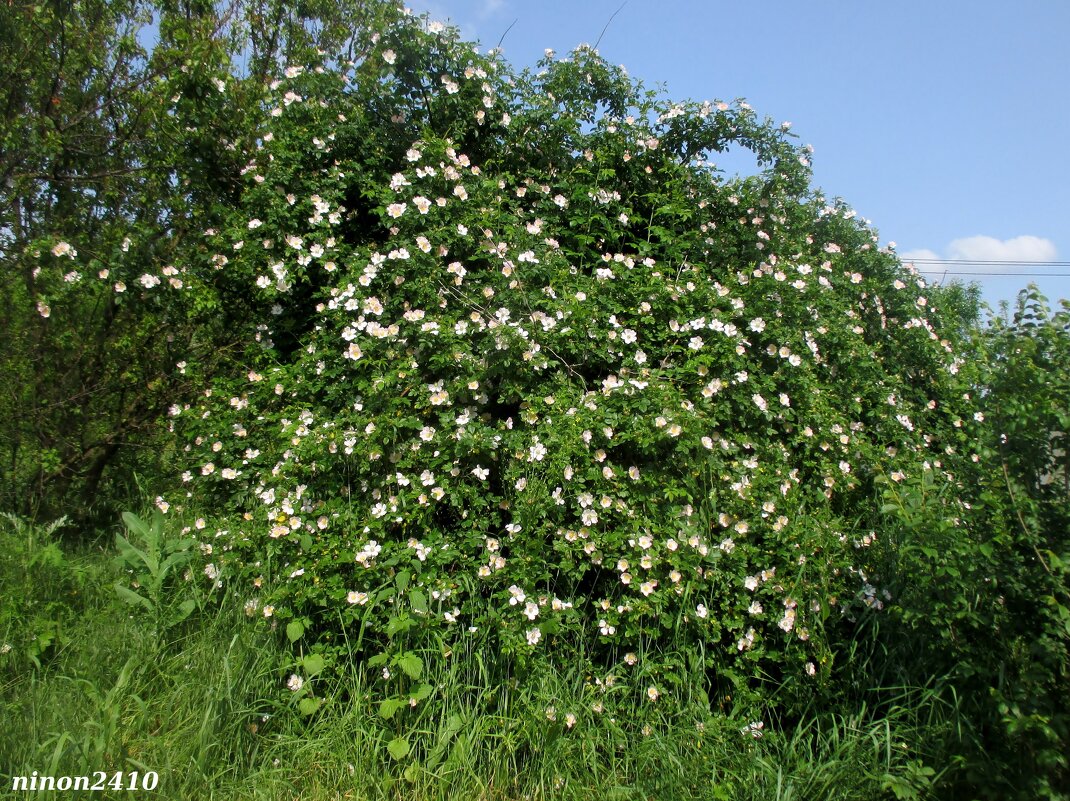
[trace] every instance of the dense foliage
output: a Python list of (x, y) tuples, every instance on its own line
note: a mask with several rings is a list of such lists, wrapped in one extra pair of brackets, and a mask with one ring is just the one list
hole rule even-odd
[[(981, 328), (971, 293), (929, 286), (845, 205), (810, 188), (809, 153), (783, 125), (759, 118), (745, 102), (669, 102), (583, 46), (524, 73), (458, 39), (453, 30), (386, 5), (304, 10), (323, 27), (292, 23), (278, 40), (267, 35), (275, 6), (161, 9), (161, 43), (148, 55), (136, 37), (142, 6), (107, 5), (87, 20), (86, 36), (117, 36), (114, 62), (78, 65), (84, 95), (39, 147), (8, 118), (4, 136), (32, 143), (10, 160), (4, 227), (6, 368), (25, 379), (3, 408), (5, 506), (25, 508), (95, 495), (108, 468), (120, 483), (138, 466), (159, 511), (150, 523), (128, 514), (119, 557), (133, 572), (120, 597), (151, 616), (154, 637), (193, 624), (215, 596), (294, 649), (278, 694), (309, 716), (356, 695), (376, 704), (394, 760), (421, 757), (420, 723), (493, 684), (539, 689), (563, 674), (582, 677), (567, 711), (533, 690), (540, 717), (637, 738), (670, 720), (730, 721), (748, 737), (805, 725), (824, 709), (898, 716), (913, 692), (957, 710), (920, 736), (909, 777), (890, 779), (885, 791), (916, 798), (933, 781), (955, 794), (1057, 798), (1067, 790), (1068, 492), (1066, 445), (1070, 368), (1068, 312), (1051, 313), (1036, 295), (1024, 296), (1014, 317)], [(91, 135), (120, 166), (106, 170), (73, 134), (88, 107), (123, 97), (113, 124)], [(67, 35), (74, 17), (48, 5), (10, 21)], [(479, 663), (478, 677), (447, 692), (429, 676), (454, 675), (460, 654)], [(729, 149), (753, 154), (754, 175), (726, 176), (715, 163)], [(132, 441), (151, 445), (154, 457), (115, 462)], [(360, 667), (360, 691), (343, 679)]]
[(193, 299), (151, 290), (184, 285), (174, 266), (195, 242), (190, 238), (215, 222), (236, 197), (246, 138), (255, 130), (263, 79), (279, 58), (309, 56), (319, 44), (354, 53), (381, 19), (399, 13), (390, 3), (357, 3), (340, 10), (322, 3), (234, 2), (223, 4), (93, 0), (8, 4), (0, 9), (0, 55), (7, 79), (0, 88), (0, 255), (3, 259), (0, 370), (11, 380), (0, 401), (0, 504), (27, 514), (58, 515), (75, 502), (77, 519), (116, 513), (115, 505), (131, 499), (133, 473), (158, 471), (156, 423), (172, 399), (190, 394), (192, 383), (173, 365), (186, 358), (209, 370), (231, 341), (214, 287)]
[[(440, 31), (409, 20), (387, 30), (367, 60), (346, 70), (290, 68), (268, 101), (273, 116), (249, 165), (236, 221), (211, 233), (206, 257), (248, 298), (250, 351), (239, 381), (218, 380), (204, 402), (171, 410), (198, 453), (187, 476), (207, 520), (202, 539), (216, 557), (210, 571), (247, 595), (250, 609), (288, 622), (332, 654), (344, 629), (362, 630), (362, 654), (375, 654), (389, 636), (415, 625), (450, 646), (468, 634), (510, 653), (550, 648), (568, 660), (580, 642), (601, 673), (638, 661), (633, 689), (656, 699), (690, 683), (697, 653), (722, 699), (747, 694), (761, 676), (777, 676), (804, 699), (832, 673), (832, 646), (855, 608), (887, 601), (865, 552), (875, 537), (849, 515), (881, 474), (920, 471), (922, 461), (970, 446), (973, 419), (954, 378), (960, 362), (934, 326), (922, 288), (848, 211), (808, 195), (805, 150), (744, 106), (671, 104), (646, 93), (588, 49), (542, 63), (539, 74), (518, 76)], [(731, 144), (748, 145), (765, 168), (754, 178), (725, 180), (704, 159)]]

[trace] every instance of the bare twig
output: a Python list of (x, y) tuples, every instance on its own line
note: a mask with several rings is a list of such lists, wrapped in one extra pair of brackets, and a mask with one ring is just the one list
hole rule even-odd
[(516, 18), (506, 29), (501, 36), (495, 48), (496, 50), (500, 50), (503, 42), (508, 33), (517, 22), (519, 18)]
[(598, 38), (595, 42), (592, 49), (597, 49), (600, 42), (613, 20), (627, 4), (625, 1), (611, 16), (602, 30)]

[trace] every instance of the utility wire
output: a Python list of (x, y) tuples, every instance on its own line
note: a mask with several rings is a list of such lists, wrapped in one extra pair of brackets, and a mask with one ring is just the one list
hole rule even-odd
[(946, 264), (991, 265), (1016, 265), (1049, 267), (1047, 266), (1070, 267), (1070, 261), (1048, 261), (1026, 260), (994, 260), (972, 259), (945, 259), (913, 258), (905, 260), (908, 262), (917, 263)]
[(1042, 273), (984, 269), (975, 271), (946, 269), (946, 267), (970, 267), (983, 268), (989, 266), (1006, 268), (1011, 267), (1053, 268), (1070, 267), (1070, 261), (987, 260), (981, 259), (944, 259), (916, 258), (903, 260), (905, 264), (912, 264), (921, 272), (930, 274), (1003, 277), (1060, 278), (1070, 278), (1070, 273)]
[(1070, 278), (1070, 273), (1032, 273), (1010, 272), (989, 272), (951, 271), (935, 269), (923, 269), (919, 268), (918, 272), (931, 274), (948, 275), (982, 276), (1001, 277), (1022, 277), (1045, 278)]

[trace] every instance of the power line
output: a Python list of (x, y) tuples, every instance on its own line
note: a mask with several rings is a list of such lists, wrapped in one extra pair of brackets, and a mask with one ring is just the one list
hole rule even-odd
[(930, 274), (949, 275), (1008, 277), (1060, 278), (1070, 278), (1070, 273), (1033, 273), (1011, 272), (996, 272), (988, 271), (982, 272), (960, 271), (952, 271), (933, 269), (919, 269), (918, 272)]
[(946, 269), (946, 267), (969, 267), (984, 268), (988, 267), (1057, 268), (1070, 267), (1070, 261), (989, 260), (981, 259), (947, 259), (918, 258), (904, 260), (904, 263), (916, 266), (919, 272), (930, 274), (974, 276), (1049, 278), (1069, 278), (1070, 273), (1043, 273), (985, 269), (979, 269), (975, 271)]
[(1053, 267), (1070, 267), (1070, 261), (1019, 260), (995, 260), (973, 259), (949, 259), (914, 258), (904, 260), (909, 263), (944, 264), (983, 265), (1011, 265)]

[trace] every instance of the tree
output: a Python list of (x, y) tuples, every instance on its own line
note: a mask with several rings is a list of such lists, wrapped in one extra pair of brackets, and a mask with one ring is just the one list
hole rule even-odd
[[(8, 78), (0, 89), (0, 257), (4, 262), (0, 321), (6, 336), (0, 363), (9, 380), (0, 404), (0, 507), (49, 516), (76, 506), (82, 515), (108, 497), (128, 497), (133, 468), (152, 469), (158, 424), (172, 398), (186, 396), (192, 383), (177, 364), (184, 355), (206, 371), (229, 342), (218, 296), (226, 290), (206, 282), (202, 293), (161, 297), (186, 283), (176, 270), (193, 234), (217, 224), (238, 188), (244, 137), (257, 126), (265, 74), (279, 58), (314, 52), (319, 45), (355, 51), (381, 17), (397, 13), (394, 3), (305, 4), (299, 12), (282, 3), (62, 2), (7, 5), (0, 9), (0, 61)], [(115, 487), (101, 490), (110, 469)]]

